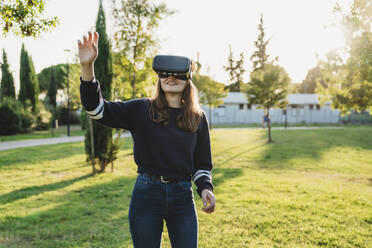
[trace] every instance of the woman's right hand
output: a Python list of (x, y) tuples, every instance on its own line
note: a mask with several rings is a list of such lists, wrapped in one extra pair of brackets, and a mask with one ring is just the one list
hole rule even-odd
[(80, 63), (83, 66), (89, 66), (93, 64), (98, 55), (98, 42), (99, 36), (98, 32), (94, 32), (94, 35), (92, 32), (88, 32), (88, 36), (84, 35), (83, 37), (83, 41), (82, 43), (79, 39), (78, 42), (78, 51), (79, 55)]

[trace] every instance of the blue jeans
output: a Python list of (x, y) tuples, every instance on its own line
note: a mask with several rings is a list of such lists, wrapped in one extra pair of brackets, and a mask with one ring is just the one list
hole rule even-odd
[(198, 227), (198, 223), (191, 181), (182, 181), (174, 183), (164, 183), (147, 177), (143, 175), (139, 174), (133, 189), (128, 215), (130, 230), (134, 248), (159, 248), (161, 243), (164, 219), (166, 222), (167, 228), (172, 248), (197, 248)]

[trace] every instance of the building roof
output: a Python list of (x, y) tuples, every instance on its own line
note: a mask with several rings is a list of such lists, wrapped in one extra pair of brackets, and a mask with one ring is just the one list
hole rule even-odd
[(228, 95), (223, 99), (224, 103), (248, 103), (245, 93), (239, 92), (228, 92)]
[(287, 95), (287, 99), (289, 103), (290, 104), (319, 104), (318, 95), (316, 94), (289, 94)]
[[(288, 94), (287, 97), (289, 104), (319, 104), (318, 95), (319, 94)], [(224, 98), (224, 103), (227, 104), (227, 103), (232, 104), (241, 104), (248, 103), (247, 97), (246, 97), (245, 93), (239, 92), (229, 92), (227, 96), (227, 97)]]

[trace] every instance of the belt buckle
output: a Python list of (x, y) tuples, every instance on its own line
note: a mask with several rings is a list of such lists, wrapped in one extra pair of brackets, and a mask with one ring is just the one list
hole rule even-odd
[(171, 182), (163, 179), (165, 177), (161, 176), (160, 177), (161, 182), (167, 183)]

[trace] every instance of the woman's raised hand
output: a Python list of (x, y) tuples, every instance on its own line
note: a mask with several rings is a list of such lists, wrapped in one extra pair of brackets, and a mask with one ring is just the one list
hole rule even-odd
[(82, 43), (79, 39), (78, 42), (78, 48), (80, 63), (82, 65), (92, 65), (97, 57), (98, 55), (98, 42), (99, 36), (98, 32), (88, 32), (88, 36), (84, 35), (83, 37), (83, 41)]

